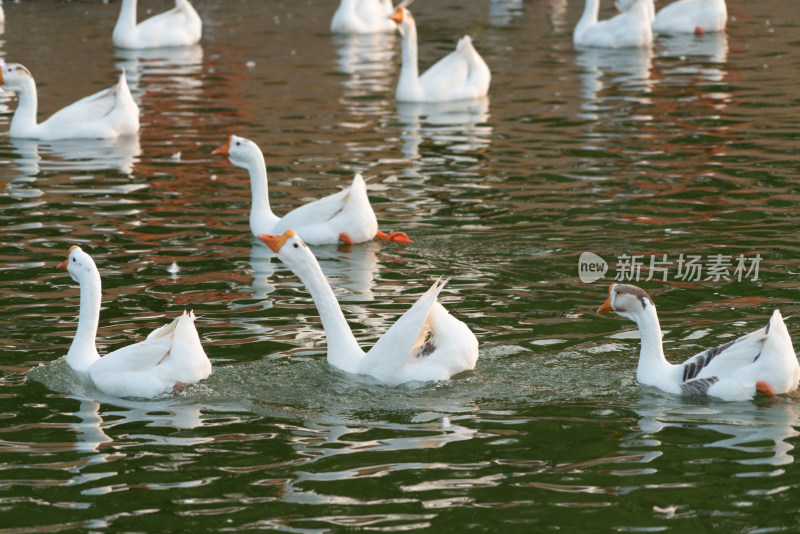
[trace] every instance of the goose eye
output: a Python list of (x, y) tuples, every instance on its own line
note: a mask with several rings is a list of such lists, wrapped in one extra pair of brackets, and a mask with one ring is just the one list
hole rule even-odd
[(299, 247), (298, 243), (295, 243), (293, 244), (294, 248), (299, 248)]
[(240, 146), (241, 144), (242, 143), (238, 141), (234, 144), (236, 144), (236, 146)]
[(73, 257), (72, 260), (74, 263), (76, 260), (76, 258)]

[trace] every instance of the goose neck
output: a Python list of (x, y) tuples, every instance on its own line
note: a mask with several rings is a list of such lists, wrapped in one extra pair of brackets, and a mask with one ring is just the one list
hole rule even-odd
[(641, 312), (633, 316), (640, 332), (641, 344), (637, 375), (640, 382), (647, 383), (652, 383), (654, 379), (658, 379), (672, 367), (667, 361), (663, 353), (662, 333), (655, 307), (648, 303)]
[(18, 105), (15, 111), (10, 124), (9, 132), (12, 137), (31, 137), (37, 128), (38, 96), (35, 82), (32, 77), (25, 76), (22, 81), (21, 85), (14, 90), (18, 96)]
[(88, 274), (80, 286), (80, 307), (78, 325), (76, 333), (66, 358), (68, 364), (77, 371), (86, 372), (91, 364), (100, 358), (96, 348), (96, 335), (99, 322), (99, 314), (101, 306), (101, 284), (99, 274), (95, 271)]
[(327, 360), (333, 365), (348, 372), (357, 372), (357, 366), (364, 354), (352, 333), (334, 293), (317, 262), (315, 258), (312, 263), (307, 264), (301, 272), (295, 271), (306, 286), (318, 310), (327, 340)]

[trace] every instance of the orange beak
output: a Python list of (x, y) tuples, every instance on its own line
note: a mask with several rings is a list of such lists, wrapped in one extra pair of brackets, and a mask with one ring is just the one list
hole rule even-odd
[(2, 69), (0, 66), (0, 85), (3, 85), (4, 83), (4, 81)]
[[(69, 254), (71, 254), (72, 250), (79, 247), (76, 245), (72, 245), (69, 250), (67, 259), (64, 260), (57, 265), (57, 268), (66, 271), (68, 270)], [(0, 74), (0, 78), (1, 80), (1, 76)]]
[(402, 22), (403, 16), (403, 7), (398, 7), (395, 11), (389, 18), (395, 22), (396, 24), (400, 24)]
[(613, 311), (613, 308), (611, 304), (611, 292), (614, 284), (609, 285), (609, 296), (601, 306), (597, 309), (597, 313), (601, 313), (606, 312)]
[(610, 297), (606, 299), (606, 301), (597, 309), (597, 313), (601, 313), (606, 312), (613, 311), (610, 300)]
[(211, 153), (214, 155), (220, 155), (225, 157), (229, 157), (229, 152), (232, 139), (233, 135), (230, 135), (226, 144), (216, 149)]
[(281, 235), (263, 234), (258, 235), (258, 238), (264, 242), (274, 253), (278, 253), (279, 251), (288, 239), (295, 236), (296, 232), (293, 229), (289, 229)]

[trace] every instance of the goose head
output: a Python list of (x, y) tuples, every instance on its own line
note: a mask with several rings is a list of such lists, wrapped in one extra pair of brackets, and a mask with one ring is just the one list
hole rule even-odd
[(67, 271), (70, 275), (72, 279), (80, 284), (84, 280), (98, 272), (95, 263), (89, 254), (85, 253), (79, 246), (73, 245), (69, 250), (67, 259), (58, 264), (57, 268)]
[(288, 229), (282, 235), (261, 234), (257, 237), (262, 241), (289, 267), (294, 271), (299, 268), (308, 263), (310, 259), (315, 257), (308, 247), (292, 229)]
[(22, 88), (33, 79), (33, 77), (26, 67), (17, 63), (3, 63), (0, 69), (0, 85), (7, 89), (12, 90), (20, 89)]
[(405, 0), (400, 3), (389, 18), (396, 24), (398, 29), (403, 36), (408, 28), (416, 23), (415, 22), (411, 12), (406, 8), (411, 4), (413, 0)]
[(211, 154), (225, 156), (233, 165), (244, 168), (249, 168), (253, 161), (263, 160), (263, 155), (259, 147), (253, 142), (245, 138), (239, 137), (234, 135), (230, 135), (226, 144), (214, 150)]
[(653, 301), (645, 291), (638, 287), (632, 285), (613, 283), (609, 288), (609, 295), (605, 302), (598, 308), (597, 313), (612, 311), (631, 320), (636, 321), (636, 317), (642, 314), (650, 307), (655, 308)]

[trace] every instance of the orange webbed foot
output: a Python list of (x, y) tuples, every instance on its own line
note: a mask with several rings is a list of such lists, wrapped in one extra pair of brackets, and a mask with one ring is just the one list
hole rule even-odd
[(409, 243), (413, 242), (405, 232), (399, 231), (391, 231), (387, 233), (380, 231), (376, 232), (376, 237), (380, 239), (385, 240), (401, 243)]
[(174, 393), (183, 392), (185, 388), (183, 383), (179, 381), (177, 381), (174, 385), (172, 389), (173, 394)]
[(694, 34), (698, 36), (701, 36), (705, 34), (705, 32), (701, 27), (697, 26), (694, 30)]
[(345, 232), (341, 232), (338, 237), (339, 241), (343, 243), (348, 245), (352, 245), (353, 243), (352, 238)]
[(757, 393), (761, 393), (769, 397), (775, 397), (775, 393), (769, 384), (763, 381), (756, 382), (755, 388)]

